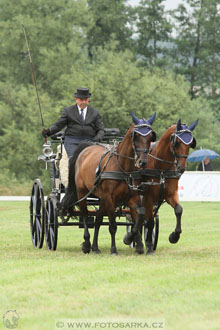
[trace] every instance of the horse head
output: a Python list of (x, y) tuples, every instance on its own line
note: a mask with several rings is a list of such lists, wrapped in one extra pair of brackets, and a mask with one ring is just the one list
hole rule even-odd
[(196, 139), (192, 136), (192, 132), (198, 123), (197, 119), (192, 125), (188, 126), (186, 124), (182, 124), (180, 118), (177, 122), (176, 126), (176, 130), (172, 133), (170, 138), (171, 142), (171, 151), (175, 159), (177, 167), (177, 171), (181, 173), (181, 174), (185, 171), (186, 163), (186, 159), (189, 153), (190, 146), (191, 148), (195, 148), (196, 146)]
[(151, 142), (154, 142), (156, 139), (156, 134), (153, 130), (151, 126), (153, 123), (156, 117), (156, 113), (154, 113), (147, 121), (145, 118), (139, 119), (132, 112), (132, 119), (134, 124), (134, 128), (131, 132), (131, 136), (133, 148), (135, 156), (135, 165), (138, 169), (143, 168), (145, 167), (147, 162), (147, 158)]

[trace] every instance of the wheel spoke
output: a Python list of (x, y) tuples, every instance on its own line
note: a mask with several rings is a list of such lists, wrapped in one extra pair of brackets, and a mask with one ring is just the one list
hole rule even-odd
[(38, 240), (37, 234), (36, 221), (36, 217), (35, 215), (35, 220), (33, 224), (33, 235), (32, 235), (34, 239), (34, 244), (36, 248)]
[(54, 232), (52, 227), (50, 225), (50, 238), (52, 244), (54, 241)]
[(41, 235), (41, 224), (38, 218), (37, 217), (35, 222), (36, 224), (36, 236), (37, 244), (39, 244)]
[(42, 230), (42, 226), (41, 223), (40, 218), (36, 218), (36, 230), (40, 232), (40, 234)]
[(34, 184), (34, 193), (32, 197), (33, 197), (33, 206), (36, 213), (37, 203), (37, 198), (38, 192), (38, 188), (36, 184)]
[(32, 229), (33, 233), (33, 235), (36, 231), (36, 214), (34, 215), (33, 226), (32, 225), (33, 231)]
[(46, 240), (47, 248), (50, 250), (56, 250), (57, 242), (57, 225), (56, 212), (56, 208), (55, 197), (52, 196), (47, 199), (46, 206), (46, 220), (45, 224)]

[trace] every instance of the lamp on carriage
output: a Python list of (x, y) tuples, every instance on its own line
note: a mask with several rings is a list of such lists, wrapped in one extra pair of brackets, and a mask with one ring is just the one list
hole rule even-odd
[(52, 156), (53, 154), (53, 149), (52, 149), (50, 141), (49, 141), (43, 145), (43, 154), (48, 158)]

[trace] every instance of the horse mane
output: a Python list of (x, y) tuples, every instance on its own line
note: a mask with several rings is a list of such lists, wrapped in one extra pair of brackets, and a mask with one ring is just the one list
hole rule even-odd
[(119, 150), (122, 145), (123, 147), (123, 145), (126, 140), (128, 135), (129, 136), (131, 134), (131, 130), (134, 128), (134, 124), (132, 123), (128, 128), (123, 138), (118, 145)]
[(165, 142), (167, 145), (167, 140), (171, 140), (170, 139), (171, 134), (173, 134), (176, 128), (176, 124), (171, 125), (162, 135), (161, 138), (153, 143), (152, 142), (150, 148), (149, 152), (152, 153), (158, 145), (159, 146), (161, 147), (162, 144), (162, 147)]
[(81, 152), (86, 148), (95, 144), (91, 142), (81, 142), (77, 147), (71, 158), (69, 160), (69, 168), (68, 185), (66, 193), (61, 202), (61, 205), (64, 210), (68, 210), (73, 204), (75, 202), (78, 200), (77, 191), (75, 183), (75, 164), (78, 157)]
[(165, 140), (170, 138), (171, 134), (173, 134), (176, 128), (176, 124), (171, 125), (167, 130), (166, 130), (158, 141), (158, 142), (162, 141), (166, 141)]

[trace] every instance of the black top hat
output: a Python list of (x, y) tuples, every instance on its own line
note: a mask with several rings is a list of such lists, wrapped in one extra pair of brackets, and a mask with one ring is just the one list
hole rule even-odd
[(75, 97), (84, 99), (89, 98), (91, 97), (91, 93), (89, 92), (89, 88), (78, 88), (76, 93), (75, 94), (74, 93)]

